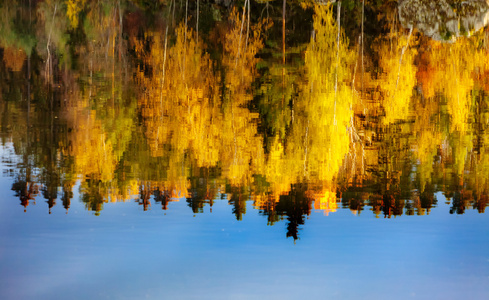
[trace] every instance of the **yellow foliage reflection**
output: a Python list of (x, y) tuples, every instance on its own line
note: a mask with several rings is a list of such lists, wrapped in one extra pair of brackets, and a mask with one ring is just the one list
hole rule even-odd
[[(285, 215), (300, 225), (295, 209), (300, 206), (300, 214), (308, 214), (312, 208), (328, 213), (336, 211), (340, 203), (358, 215), (367, 203), (376, 215), (427, 214), (436, 203), (434, 194), (441, 191), (454, 201), (453, 211), (462, 212), (470, 203), (482, 212), (486, 206), (489, 187), (489, 133), (488, 92), (489, 57), (486, 38), (480, 33), (471, 38), (461, 38), (451, 44), (432, 41), (415, 31), (395, 28), (397, 13), (387, 14), (389, 35), (350, 42), (336, 20), (351, 19), (337, 14), (338, 4), (308, 5), (313, 14), (311, 38), (285, 50), (277, 46), (277, 32), (265, 32), (271, 25), (234, 7), (225, 21), (221, 19), (197, 34), (197, 24), (191, 18), (177, 26), (172, 13), (155, 14), (149, 29), (140, 30), (146, 22), (141, 7), (149, 4), (132, 5), (130, 13), (111, 1), (51, 0), (39, 2), (36, 9), (39, 19), (35, 29), (37, 51), (31, 56), (28, 39), (21, 45), (13, 34), (1, 38), (5, 83), (0, 87), (5, 98), (0, 111), (6, 124), (16, 124), (17, 131), (5, 126), (5, 135), (12, 140), (24, 163), (30, 168), (34, 159), (44, 173), (39, 188), (53, 207), (59, 187), (63, 189), (63, 205), (68, 208), (73, 189), (79, 186), (82, 200), (89, 209), (99, 212), (107, 202), (135, 199), (146, 211), (154, 198), (165, 210), (170, 202), (184, 198), (196, 213), (220, 195), (228, 200), (239, 220), (246, 211), (246, 200), (252, 199), (254, 207), (268, 214), (270, 224)], [(27, 192), (36, 181), (29, 171), (14, 186), (25, 207), (36, 193)], [(49, 76), (50, 88), (38, 87), (42, 67)], [(0, 8), (0, 15), (11, 18), (10, 5)], [(160, 1), (162, 7), (175, 9), (175, 2)], [(52, 130), (43, 135), (36, 126)], [(13, 22), (0, 23), (6, 31)], [(69, 28), (68, 34), (59, 28)]]
[[(216, 83), (217, 78), (212, 71), (212, 65), (208, 54), (204, 54), (201, 45), (197, 45), (193, 36), (193, 30), (186, 30), (182, 24), (177, 30), (175, 45), (167, 47), (168, 41), (162, 39), (161, 34), (148, 33), (146, 37), (151, 39), (153, 43), (149, 54), (141, 53), (147, 64), (152, 70), (151, 76), (145, 76), (145, 70), (141, 70), (138, 74), (139, 81), (146, 90), (139, 103), (145, 126), (145, 133), (153, 156), (163, 156), (165, 152), (165, 145), (172, 145), (172, 151), (184, 155), (185, 150), (191, 148), (198, 151), (197, 158), (200, 166), (211, 166), (216, 164), (218, 158), (214, 133), (218, 131), (216, 124), (220, 118), (217, 104), (212, 97), (217, 94)], [(200, 153), (205, 149), (206, 153)]]
[(383, 91), (383, 100), (382, 104), (385, 111), (384, 123), (392, 123), (398, 120), (404, 120), (408, 117), (410, 109), (410, 102), (413, 90), (416, 83), (416, 67), (412, 64), (417, 53), (416, 49), (409, 46), (412, 42), (410, 33), (408, 37), (403, 35), (395, 39), (392, 46), (386, 43), (381, 46), (378, 52), (381, 57), (380, 61), (380, 65), (383, 71), (380, 77), (381, 90)]
[(326, 188), (318, 192), (313, 191), (309, 192), (312, 199), (314, 199), (314, 208), (317, 210), (322, 210), (326, 216), (333, 212), (336, 212), (338, 207), (338, 202), (336, 194), (336, 188)]
[[(138, 102), (143, 118), (145, 134), (153, 157), (169, 157), (170, 165), (169, 174), (176, 172), (183, 176), (187, 174), (179, 172), (187, 154), (191, 156), (197, 167), (221, 167), (225, 176), (232, 185), (243, 185), (252, 183), (252, 174), (258, 171), (257, 165), (263, 158), (262, 140), (257, 135), (257, 131), (253, 121), (259, 117), (242, 106), (252, 99), (249, 88), (252, 81), (256, 62), (255, 56), (262, 43), (258, 33), (254, 30), (254, 36), (245, 44), (244, 38), (236, 34), (239, 30), (239, 17), (236, 12), (231, 22), (231, 29), (224, 42), (224, 54), (225, 75), (222, 80), (219, 71), (215, 70), (208, 54), (204, 52), (204, 45), (196, 43), (194, 31), (181, 25), (177, 28), (175, 44), (168, 46), (168, 38), (163, 39), (161, 35), (150, 33), (145, 37), (153, 42), (150, 53), (140, 53), (151, 72), (148, 77), (147, 70), (139, 70), (138, 79), (145, 89), (145, 93)], [(225, 81), (226, 91), (221, 96), (221, 80)], [(242, 43), (237, 43), (239, 38), (243, 39)], [(136, 45), (136, 49), (144, 48)]]
[(306, 51), (305, 60), (308, 82), (303, 88), (303, 92), (297, 106), (297, 126), (293, 126), (291, 148), (287, 152), (293, 154), (296, 161), (304, 161), (304, 172), (320, 181), (331, 181), (339, 170), (345, 156), (349, 151), (350, 138), (348, 133), (348, 129), (353, 113), (351, 109), (355, 96), (352, 91), (351, 82), (353, 75), (353, 66), (356, 59), (356, 53), (348, 48), (348, 42), (344, 36), (339, 34), (338, 27), (334, 20), (331, 5), (315, 5), (314, 23), (315, 37), (311, 41)]

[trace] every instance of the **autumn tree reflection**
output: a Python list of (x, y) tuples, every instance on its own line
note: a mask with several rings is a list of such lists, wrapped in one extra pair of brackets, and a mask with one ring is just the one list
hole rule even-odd
[[(224, 8), (206, 1), (180, 7), (173, 1), (160, 1), (152, 6), (143, 1), (69, 0), (17, 1), (0, 4), (0, 28), (4, 34), (0, 38), (0, 108), (2, 145), (12, 148), (12, 190), (24, 208), (43, 196), (48, 213), (56, 205), (62, 205), (68, 211), (74, 204), (76, 187), (86, 208), (98, 215), (107, 203), (119, 201), (137, 202), (143, 210), (170, 209), (172, 201), (184, 201), (194, 213), (211, 212), (216, 201), (225, 200), (238, 221), (244, 218), (249, 207), (259, 210), (271, 225), (285, 219), (287, 223), (287, 237), (299, 238), (300, 229), (313, 209), (328, 215), (343, 207), (358, 215), (370, 210), (373, 216), (391, 218), (403, 215), (428, 215), (437, 204), (440, 192), (450, 201), (451, 213), (464, 213), (469, 207), (484, 212), (488, 204), (489, 175), (489, 85), (487, 81), (489, 70), (487, 31), (472, 32), (472, 38), (460, 38), (450, 44), (432, 40), (413, 27), (400, 28), (394, 2), (379, 4), (366, 0), (367, 21), (357, 4), (350, 2), (340, 10), (338, 4), (304, 1), (290, 6), (291, 14), (284, 33), (281, 22), (271, 23), (275, 15), (262, 19), (256, 10), (278, 5), (269, 0), (257, 9), (236, 1)], [(309, 18), (298, 26), (308, 32), (293, 33), (294, 16)], [(282, 40), (282, 33), (302, 38)], [(287, 43), (286, 54), (279, 45)]]
[(31, 202), (35, 203), (36, 197), (39, 193), (39, 188), (37, 184), (32, 182), (30, 183), (23, 181), (17, 181), (12, 185), (12, 189), (15, 193), (15, 197), (19, 198), (21, 203), (20, 203), (24, 208), (24, 212), (26, 212), (27, 208)]

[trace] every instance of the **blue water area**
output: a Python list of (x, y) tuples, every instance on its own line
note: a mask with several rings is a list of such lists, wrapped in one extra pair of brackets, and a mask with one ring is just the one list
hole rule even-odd
[(74, 201), (68, 213), (60, 206), (54, 206), (50, 215), (46, 204), (41, 198), (25, 212), (10, 190), (12, 183), (10, 178), (2, 177), (0, 188), (5, 192), (0, 202), (0, 229), (0, 299), (296, 299), (301, 297), (311, 299), (483, 299), (489, 294), (489, 216), (470, 209), (463, 215), (449, 215), (449, 205), (444, 204), (442, 193), (436, 195), (442, 204), (435, 208), (427, 216), (410, 216), (404, 215), (389, 219), (379, 218), (367, 210), (358, 216), (343, 208), (326, 216), (320, 211), (313, 211), (300, 228), (300, 239), (286, 238), (286, 219), (268, 227), (266, 218), (248, 204), (248, 210), (241, 221), (236, 220), (226, 199), (216, 200), (212, 208), (206, 207), (203, 213), (194, 214), (184, 199), (170, 203), (168, 210), (162, 210), (155, 202), (147, 211), (133, 202), (107, 203), (99, 217), (84, 208), (84, 204)]

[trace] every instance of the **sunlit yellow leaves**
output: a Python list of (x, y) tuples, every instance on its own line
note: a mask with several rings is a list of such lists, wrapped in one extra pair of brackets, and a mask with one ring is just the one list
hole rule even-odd
[(334, 20), (331, 5), (316, 5), (314, 21), (315, 38), (312, 39), (306, 51), (305, 59), (308, 80), (307, 85), (303, 87), (303, 95), (298, 107), (301, 112), (298, 116), (305, 118), (296, 129), (302, 131), (297, 136), (305, 140), (294, 142), (295, 145), (304, 145), (302, 151), (307, 162), (307, 172), (319, 180), (332, 180), (338, 171), (346, 154), (349, 150), (349, 139), (347, 128), (352, 116), (351, 106), (355, 96), (352, 91), (350, 83), (353, 76), (353, 64), (356, 58), (355, 52), (348, 49), (348, 43), (344, 35), (338, 35), (338, 27)]
[(147, 38), (153, 38), (153, 46), (149, 55), (145, 57), (147, 65), (152, 66), (153, 74), (147, 77), (142, 70), (139, 74), (139, 80), (145, 88), (146, 92), (139, 102), (146, 126), (146, 135), (154, 156), (162, 156), (164, 145), (169, 143), (182, 154), (185, 150), (192, 146), (198, 151), (208, 151), (204, 153), (199, 153), (198, 160), (201, 166), (214, 165), (217, 161), (216, 151), (207, 140), (217, 134), (218, 128), (214, 127), (216, 120), (211, 118), (211, 114), (219, 112), (212, 99), (217, 80), (212, 71), (212, 64), (208, 55), (203, 53), (201, 46), (196, 44), (192, 30), (187, 31), (182, 24), (177, 30), (177, 37), (174, 46), (168, 46), (168, 40), (158, 34), (150, 34)]
[(421, 185), (420, 189), (422, 193), (427, 182), (431, 182), (432, 175), (433, 171), (433, 159), (439, 146), (441, 143), (441, 133), (435, 132), (428, 130), (424, 130), (420, 137), (417, 137), (417, 147), (416, 155), (419, 160), (418, 174), (420, 174), (420, 179)]
[(326, 189), (318, 192), (310, 192), (311, 196), (314, 200), (314, 208), (317, 210), (321, 210), (323, 211), (325, 215), (329, 215), (329, 213), (334, 212), (336, 212), (338, 207), (337, 202), (336, 192), (335, 189), (329, 190), (330, 189)]
[(251, 24), (249, 31), (248, 31), (246, 22), (250, 22), (245, 15), (245, 20), (235, 8), (230, 15), (229, 20), (230, 26), (226, 34), (224, 45), (224, 50), (225, 54), (223, 58), (223, 63), (226, 67), (228, 72), (226, 82), (226, 86), (232, 90), (239, 90), (244, 87), (249, 87), (255, 75), (257, 59), (256, 55), (263, 46), (262, 36), (261, 38), (262, 31), (265, 27), (264, 20), (256, 24)]
[(451, 116), (451, 130), (465, 132), (470, 106), (470, 91), (474, 84), (470, 74), (473, 69), (473, 64), (470, 63), (466, 53), (467, 45), (464, 39), (447, 47), (443, 47), (438, 55), (442, 56), (437, 60), (445, 65), (444, 72), (439, 71), (440, 83), (444, 82), (444, 92), (447, 97), (448, 112)]
[(468, 156), (473, 148), (473, 135), (466, 132), (457, 132), (452, 134), (452, 138), (450, 142), (450, 146), (452, 147), (452, 153), (454, 161), (454, 168), (458, 174), (462, 175), (467, 162)]
[(97, 180), (106, 181), (112, 180), (117, 162), (113, 152), (112, 143), (106, 139), (106, 135), (102, 129), (100, 120), (96, 120), (96, 111), (91, 111), (88, 115), (78, 119), (77, 126), (73, 134), (73, 138), (71, 147), (73, 156), (75, 157), (75, 167), (78, 174), (92, 177)]
[[(336, 100), (333, 92), (316, 94), (311, 102), (308, 106), (308, 125), (306, 125), (307, 134), (306, 149), (308, 151), (307, 158), (309, 160), (308, 171), (313, 177), (319, 180), (332, 180), (335, 175), (338, 171), (346, 154), (349, 150), (350, 139), (346, 128), (351, 115), (348, 102), (351, 98), (351, 94), (345, 90), (341, 90)], [(334, 113), (335, 100), (339, 103), (336, 104), (336, 113)]]
[[(342, 33), (338, 37), (338, 26), (335, 22), (331, 5), (315, 5), (314, 28), (314, 35), (306, 51), (305, 62), (308, 67), (308, 75), (310, 82), (312, 88), (325, 88), (330, 90), (337, 80), (339, 86), (344, 87), (347, 81), (351, 81), (353, 69), (352, 64), (356, 58), (356, 54), (348, 48), (348, 41)], [(337, 43), (339, 37), (339, 46)]]
[[(240, 18), (240, 14), (234, 9), (230, 17), (229, 28), (224, 41), (224, 51), (222, 60), (225, 67), (224, 85), (226, 90), (222, 100), (223, 119), (221, 127), (222, 136), (220, 158), (223, 169), (223, 175), (234, 185), (247, 185), (253, 181), (252, 176), (261, 172), (264, 164), (263, 141), (261, 137), (257, 135), (257, 125), (258, 115), (249, 111), (245, 106), (253, 97), (251, 87), (256, 71), (257, 53), (263, 46), (261, 32), (263, 24), (251, 25), (249, 33), (247, 32), (245, 20)], [(243, 31), (241, 26), (243, 23)]]
[(399, 120), (403, 120), (407, 118), (409, 114), (410, 102), (413, 90), (416, 83), (416, 68), (413, 64), (414, 59), (417, 52), (414, 48), (409, 47), (409, 39), (405, 36), (401, 36), (393, 43), (397, 46), (392, 49), (386, 44), (382, 45), (379, 51), (381, 57), (380, 61), (380, 65), (384, 73), (382, 75), (380, 79), (381, 88), (383, 92), (383, 105), (385, 112), (384, 122), (388, 124)]
[(417, 113), (415, 119), (413, 134), (415, 135), (417, 148), (416, 149), (417, 158), (423, 163), (430, 163), (436, 153), (437, 148), (442, 142), (442, 138), (441, 133), (436, 130), (433, 118), (437, 118), (439, 113), (439, 107), (438, 103), (429, 101), (424, 106), (418, 98), (415, 107)]
[(257, 135), (257, 130), (256, 125), (252, 121), (257, 119), (257, 114), (252, 114), (248, 109), (241, 107), (237, 104), (232, 103), (230, 107), (226, 107), (224, 112), (226, 117), (223, 121), (221, 129), (222, 134), (221, 139), (220, 158), (223, 169), (223, 175), (234, 185), (246, 185), (251, 183), (253, 174), (259, 173), (259, 167), (264, 163), (263, 142), (261, 137)]
[(416, 97), (411, 100), (414, 102), (414, 109), (416, 113), (415, 118), (415, 122), (412, 129), (414, 154), (416, 159), (419, 164), (417, 168), (418, 179), (420, 183), (420, 192), (424, 191), (426, 185), (432, 182), (433, 173), (434, 171), (433, 164), (439, 148), (443, 141), (443, 136), (438, 127), (435, 121), (439, 119), (439, 104), (434, 101), (423, 101), (420, 97)]
[[(482, 88), (484, 84), (483, 74), (485, 70), (489, 69), (489, 60), (486, 51), (479, 48), (478, 42), (467, 38), (462, 38), (451, 44), (445, 44), (436, 42), (432, 42), (432, 48), (429, 53), (423, 55), (428, 61), (430, 68), (429, 77), (424, 76), (422, 81), (423, 87), (423, 92), (426, 92), (425, 97), (431, 96), (435, 93), (433, 90), (446, 97), (448, 111), (450, 115), (450, 131), (457, 131), (464, 132), (468, 130), (467, 123), (471, 107), (471, 92), (475, 85), (475, 79)], [(429, 85), (432, 88), (424, 88)]]
[(70, 21), (73, 28), (78, 28), (79, 14), (82, 10), (87, 0), (67, 0), (65, 1), (67, 8), (67, 15)]
[[(322, 182), (331, 183), (334, 179), (341, 167), (344, 159), (349, 150), (350, 139), (348, 129), (352, 115), (351, 106), (356, 97), (351, 90), (351, 84), (356, 54), (348, 48), (348, 42), (342, 34), (338, 35), (338, 27), (335, 22), (331, 5), (316, 5), (315, 9), (314, 24), (314, 36), (306, 49), (304, 74), (307, 80), (300, 82), (301, 93), (294, 103), (294, 120), (289, 131), (284, 140), (277, 135), (270, 144), (264, 173), (270, 185), (268, 201), (272, 201), (289, 192), (293, 184), (303, 181)], [(331, 198), (320, 193), (316, 196), (318, 206), (334, 212), (336, 201), (323, 200)]]
[[(339, 170), (346, 153), (349, 149), (349, 139), (347, 128), (352, 115), (350, 107), (354, 98), (350, 85), (355, 57), (354, 53), (348, 49), (347, 41), (343, 35), (338, 36), (338, 28), (335, 23), (331, 6), (317, 5), (315, 9), (314, 26), (315, 36), (308, 45), (305, 56), (305, 67), (306, 81), (300, 82), (301, 94), (294, 103), (294, 120), (289, 131), (284, 140), (280, 136), (275, 136), (270, 145), (264, 173), (270, 185), (270, 201), (288, 193), (292, 185), (303, 180), (326, 181), (332, 181)], [(339, 37), (340, 45), (336, 44)]]
[(275, 138), (268, 155), (265, 174), (267, 179), (271, 186), (270, 191), (273, 199), (278, 200), (280, 195), (283, 195), (290, 191), (291, 185), (298, 180), (297, 166), (301, 161), (293, 161), (286, 157), (284, 147), (279, 139)]
[[(175, 44), (170, 45), (163, 35), (149, 33), (146, 38), (152, 40), (151, 52), (144, 58), (147, 65), (151, 66), (152, 74), (148, 77), (142, 69), (138, 74), (139, 82), (144, 86), (146, 91), (139, 103), (145, 126), (145, 134), (153, 156), (170, 156), (170, 173), (174, 172), (173, 165), (178, 171), (182, 168), (177, 166), (185, 160), (186, 155), (190, 155), (197, 167), (211, 167), (220, 166), (225, 177), (234, 185), (251, 184), (253, 172), (250, 168), (258, 169), (257, 163), (264, 160), (262, 140), (257, 134), (256, 125), (252, 122), (259, 117), (242, 106), (253, 98), (248, 90), (253, 78), (256, 51), (261, 41), (251, 38), (246, 46), (244, 37), (241, 51), (238, 59), (239, 71), (229, 70), (224, 78), (225, 84), (230, 88), (223, 97), (219, 97), (221, 80), (219, 74), (214, 73), (213, 63), (203, 49), (203, 45), (196, 42), (194, 32), (181, 25), (177, 28)], [(225, 51), (223, 61), (229, 63), (228, 68), (235, 67), (230, 62), (236, 62), (236, 48), (229, 51)], [(233, 35), (228, 35), (223, 44), (230, 45)]]

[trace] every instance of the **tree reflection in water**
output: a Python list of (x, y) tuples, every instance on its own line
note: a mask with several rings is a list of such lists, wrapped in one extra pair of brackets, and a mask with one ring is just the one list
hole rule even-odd
[[(140, 1), (23, 1), (17, 0), (0, 6), (2, 36), (0, 42), (1, 137), (5, 149), (8, 143), (15, 150), (9, 159), (17, 162), (9, 176), (16, 178), (12, 188), (25, 210), (38, 197), (44, 197), (50, 213), (53, 206), (61, 204), (68, 211), (74, 197), (73, 188), (79, 183), (80, 201), (97, 215), (111, 202), (134, 200), (145, 209), (171, 209), (170, 202), (184, 199), (195, 214), (226, 198), (237, 220), (243, 220), (249, 201), (266, 216), (270, 225), (285, 219), (287, 223), (287, 237), (298, 238), (300, 228), (313, 208), (329, 214), (342, 207), (358, 215), (368, 208), (375, 216), (426, 215), (437, 206), (437, 193), (443, 193), (451, 203), (450, 213), (462, 214), (471, 207), (483, 213), (488, 204), (489, 175), (488, 92), (489, 63), (487, 29), (475, 29), (469, 38), (462, 37), (449, 43), (432, 40), (416, 29), (398, 27), (396, 8), (391, 5), (367, 3), (366, 32), (359, 32), (362, 12), (357, 4), (345, 5), (342, 25), (336, 23), (336, 4), (312, 4), (311, 0), (289, 4), (285, 59), (279, 46), (282, 37), (281, 26), (273, 23), (280, 10), (268, 9), (270, 18), (261, 17), (258, 11), (278, 5), (273, 3), (256, 4), (249, 15), (237, 3), (222, 9), (207, 2), (200, 3), (199, 27), (195, 25), (197, 12), (195, 2), (181, 10), (169, 1), (159, 1), (155, 9)], [(298, 24), (293, 18), (308, 20)]]

